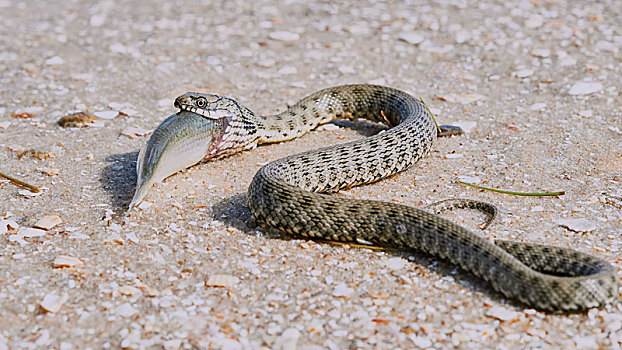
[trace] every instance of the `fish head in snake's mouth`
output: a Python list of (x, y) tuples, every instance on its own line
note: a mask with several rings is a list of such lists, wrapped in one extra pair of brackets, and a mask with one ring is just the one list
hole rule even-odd
[(258, 137), (254, 113), (231, 98), (212, 94), (193, 92), (188, 92), (176, 98), (174, 105), (180, 109), (180, 113), (187, 112), (195, 114), (211, 120), (216, 120), (222, 123), (223, 128), (221, 133), (209, 147), (208, 152), (204, 159), (217, 159), (237, 152), (243, 149), (247, 149), (255, 147)]

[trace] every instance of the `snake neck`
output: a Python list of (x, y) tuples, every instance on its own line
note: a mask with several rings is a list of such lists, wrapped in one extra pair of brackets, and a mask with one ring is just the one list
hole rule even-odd
[(237, 108), (229, 110), (230, 115), (226, 117), (220, 118), (223, 123), (222, 131), (219, 136), (215, 138), (214, 142), (209, 146), (205, 160), (210, 160), (222, 158), (245, 150), (255, 148), (258, 142), (260, 135), (259, 131), (261, 127), (257, 122), (255, 114), (249, 109), (243, 106), (237, 105)]

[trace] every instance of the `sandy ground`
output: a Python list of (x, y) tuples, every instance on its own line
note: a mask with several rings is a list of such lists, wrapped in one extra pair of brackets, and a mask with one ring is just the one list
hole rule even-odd
[[(316, 131), (291, 142), (267, 146), (177, 174), (152, 190), (141, 209), (132, 214), (125, 226), (120, 225), (133, 191), (137, 151), (146, 141), (145, 133), (175, 111), (171, 101), (186, 90), (228, 94), (258, 112), (271, 113), (318, 89), (344, 83), (372, 82), (400, 88), (424, 98), (443, 124), (459, 123), (470, 130), (465, 136), (439, 140), (430, 155), (409, 170), (380, 183), (339, 193), (344, 196), (388, 200), (417, 207), (450, 197), (477, 198), (502, 207), (501, 219), (483, 235), (570, 247), (608, 260), (621, 271), (622, 196), (622, 4), (618, 0), (586, 1), (300, 1), (296, 0), (234, 1), (0, 1), (0, 171), (42, 188), (44, 193), (34, 197), (3, 180), (0, 189), (0, 349), (44, 348), (77, 349), (122, 348), (328, 349), (487, 348), (553, 348), (614, 349), (622, 347), (622, 306), (618, 303), (568, 316), (544, 314), (505, 299), (480, 280), (445, 262), (412, 252), (383, 252), (266, 235), (253, 226), (243, 197), (255, 170), (273, 158), (369, 135), (369, 129), (361, 126)], [(530, 198), (476, 191), (455, 182), (460, 179), (488, 186), (527, 192), (565, 190), (564, 197)], [(56, 120), (78, 110), (105, 117), (86, 128), (60, 128)], [(30, 230), (41, 218), (58, 215), (63, 222), (47, 231)], [(476, 230), (479, 217), (459, 212), (451, 218)]]

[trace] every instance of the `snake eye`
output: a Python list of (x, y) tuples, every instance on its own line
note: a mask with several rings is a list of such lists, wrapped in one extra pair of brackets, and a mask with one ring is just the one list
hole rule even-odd
[(197, 99), (196, 104), (199, 108), (205, 108), (207, 106), (207, 102), (205, 98), (201, 97)]

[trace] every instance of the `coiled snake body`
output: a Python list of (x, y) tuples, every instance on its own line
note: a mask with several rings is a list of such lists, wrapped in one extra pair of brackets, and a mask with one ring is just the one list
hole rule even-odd
[(415, 208), (387, 202), (336, 197), (323, 193), (376, 181), (408, 168), (428, 152), (436, 138), (437, 130), (434, 120), (422, 103), (407, 93), (391, 88), (372, 85), (347, 85), (322, 90), (309, 95), (281, 114), (273, 116), (259, 116), (228, 97), (187, 92), (174, 102), (187, 115), (198, 116), (219, 123), (219, 134), (212, 139), (205, 158), (217, 158), (254, 146), (258, 143), (277, 142), (297, 137), (323, 123), (338, 117), (364, 118), (376, 122), (383, 122), (395, 127), (372, 137), (289, 156), (269, 163), (261, 168), (254, 177), (247, 193), (248, 206), (259, 224), (268, 229), (274, 229), (298, 236), (345, 242), (365, 243), (416, 250), (445, 259), (486, 280), (498, 291), (536, 309), (570, 311), (602, 306), (617, 299), (618, 281), (615, 269), (605, 261), (573, 250), (544, 245), (497, 240), (493, 242), (432, 213)]

